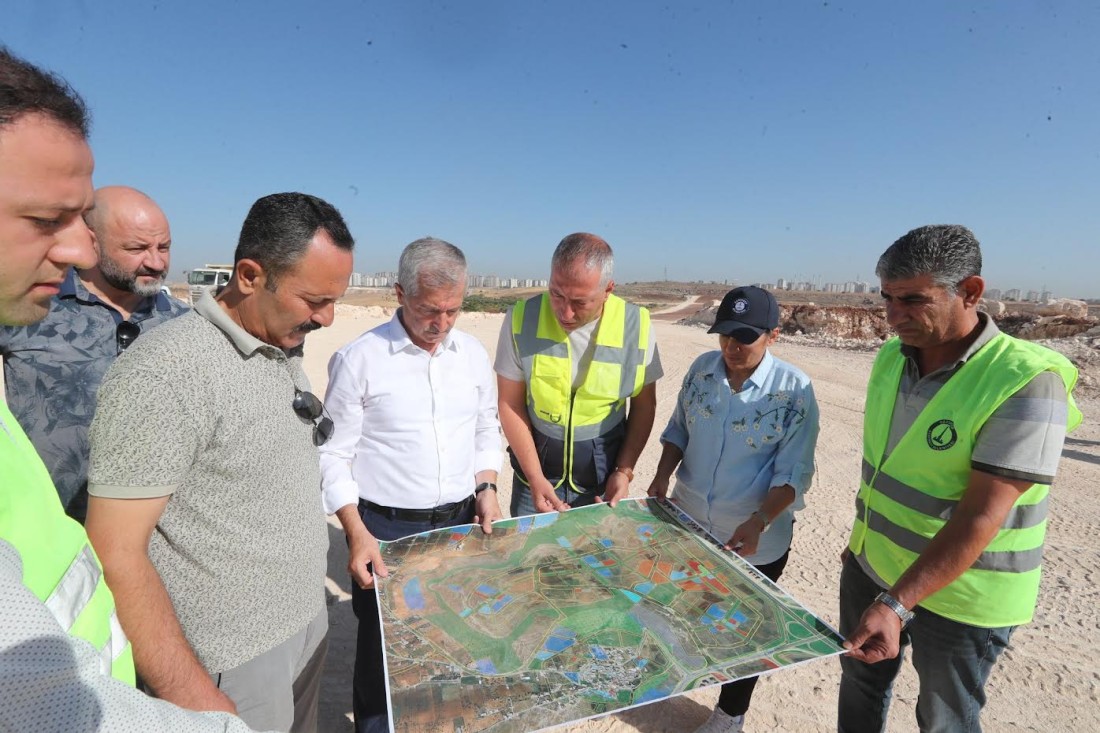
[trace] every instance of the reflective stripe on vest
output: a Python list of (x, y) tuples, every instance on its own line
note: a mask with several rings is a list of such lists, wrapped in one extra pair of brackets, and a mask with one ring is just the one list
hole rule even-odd
[(65, 630), (70, 630), (78, 617), (90, 602), (97, 586), (101, 579), (101, 572), (90, 547), (86, 546), (76, 557), (44, 603)]
[[(1042, 371), (1053, 370), (1061, 376), (1067, 388), (1070, 430), (1081, 420), (1070, 394), (1077, 372), (1061, 355), (1000, 333), (971, 357), (935, 394), (888, 457), (883, 458), (905, 359), (895, 338), (883, 346), (873, 367), (867, 393), (861, 487), (856, 500), (857, 516), (849, 546), (887, 587), (895, 583), (951, 517), (967, 487), (971, 471), (971, 455), (980, 430), (997, 408)], [(1034, 485), (1021, 495), (994, 537), (972, 565), (954, 581), (921, 602), (922, 607), (959, 622), (988, 628), (1026, 623), (1034, 613), (1049, 505), (1047, 485)], [(937, 443), (933, 436), (951, 436)]]
[(618, 426), (626, 418), (626, 400), (639, 392), (643, 386), (650, 328), (648, 311), (628, 303), (613, 294), (608, 296), (598, 325), (593, 335), (592, 359), (575, 394), (572, 389), (572, 355), (568, 336), (555, 317), (547, 294), (542, 294), (516, 304), (512, 317), (513, 338), (527, 382), (527, 410), (534, 430), (550, 439), (561, 443), (565, 464), (561, 484), (571, 474), (574, 443), (596, 440)]
[(29, 441), (4, 404), (0, 402), (0, 491), (0, 537), (12, 545), (19, 554), (23, 565), (23, 583), (46, 607), (68, 633), (89, 643), (100, 653), (104, 671), (133, 686), (135, 680), (132, 652), (115, 614), (113, 598), (103, 579), (101, 569), (82, 526), (65, 515), (48, 472)]

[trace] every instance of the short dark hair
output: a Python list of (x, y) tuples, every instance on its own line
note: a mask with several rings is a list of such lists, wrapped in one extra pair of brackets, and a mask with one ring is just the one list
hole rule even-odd
[(316, 196), (294, 192), (267, 195), (257, 200), (251, 208), (244, 222), (234, 256), (234, 265), (244, 259), (250, 259), (260, 264), (267, 276), (268, 287), (274, 291), (277, 279), (301, 259), (318, 230), (324, 230), (338, 248), (350, 251), (354, 248), (354, 241), (339, 210)]
[(41, 69), (14, 55), (4, 46), (0, 45), (0, 128), (13, 123), (23, 116), (30, 114), (42, 114), (77, 133), (83, 138), (87, 138), (90, 125), (90, 117), (83, 99), (61, 76)]
[(981, 274), (982, 256), (979, 243), (972, 231), (962, 225), (927, 225), (911, 230), (896, 241), (879, 257), (875, 272), (882, 280), (891, 281), (929, 275), (937, 285), (953, 291), (967, 277)]

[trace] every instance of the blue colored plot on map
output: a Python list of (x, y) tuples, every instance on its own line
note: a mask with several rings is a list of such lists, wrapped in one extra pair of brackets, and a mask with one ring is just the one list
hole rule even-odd
[(426, 607), (422, 592), (420, 578), (411, 578), (406, 584), (403, 589), (403, 595), (406, 606), (412, 610), (422, 610)]

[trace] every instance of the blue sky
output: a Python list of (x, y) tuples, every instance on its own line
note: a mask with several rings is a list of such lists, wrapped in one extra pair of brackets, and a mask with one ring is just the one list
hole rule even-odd
[(745, 282), (777, 279), (870, 280), (880, 252), (908, 229), (927, 223), (963, 223), (983, 241), (986, 277), (991, 287), (1048, 288), (1063, 296), (1100, 297), (1100, 7), (1087, 3), (989, 2), (588, 2), (301, 2), (18, 0), (5, 3), (0, 39), (17, 53), (65, 75), (93, 107), (96, 184), (136, 185), (157, 199), (170, 217), (174, 239), (173, 272), (231, 257), (242, 219), (257, 196), (295, 189), (322, 196), (342, 210), (357, 240), (357, 271), (393, 270), (403, 244), (430, 233), (463, 247), (474, 272), (544, 278), (556, 241), (573, 230), (598, 232), (616, 249), (616, 280), (711, 279)]

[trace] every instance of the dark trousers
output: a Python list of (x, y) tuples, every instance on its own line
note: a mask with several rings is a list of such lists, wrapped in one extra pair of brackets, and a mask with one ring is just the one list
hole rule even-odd
[[(717, 707), (730, 716), (744, 715), (749, 707), (753, 692), (759, 677), (755, 676), (731, 682), (722, 685)], [(789, 559), (789, 549), (782, 557), (773, 562), (754, 567), (773, 582), (777, 582), (783, 571)]]
[[(838, 698), (838, 730), (842, 733), (872, 733), (884, 731), (895, 678), (902, 665), (906, 648), (911, 647), (913, 664), (919, 680), (919, 691), (916, 706), (917, 725), (922, 733), (981, 733), (980, 714), (986, 701), (985, 686), (997, 660), (1007, 647), (1014, 627), (985, 628), (972, 626), (949, 619), (917, 606), (915, 619), (900, 635), (901, 650), (897, 657), (872, 664), (863, 663), (843, 654), (840, 658), (842, 673)], [(846, 637), (855, 629), (863, 613), (882, 589), (863, 571), (855, 557), (849, 557), (843, 565), (840, 586), (840, 633)]]
[[(353, 682), (353, 713), (357, 733), (388, 733), (388, 704), (378, 601), (375, 589), (362, 589), (352, 581), (352, 600), (354, 612), (359, 621)], [(474, 513), (474, 505), (471, 500), (467, 511), (449, 520), (436, 523), (429, 521), (405, 521), (392, 518), (371, 510), (361, 501), (359, 505), (359, 514), (369, 532), (379, 541), (391, 541), (420, 532), (471, 523)]]

